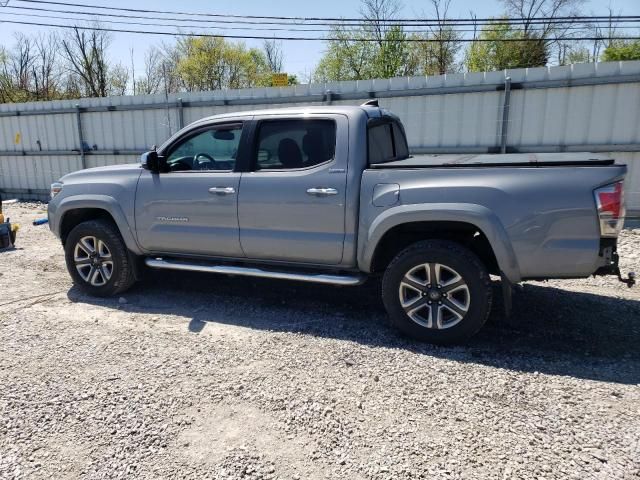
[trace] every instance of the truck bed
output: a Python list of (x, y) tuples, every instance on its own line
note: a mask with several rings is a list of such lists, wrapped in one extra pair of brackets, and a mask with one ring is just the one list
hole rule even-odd
[(608, 166), (614, 164), (614, 160), (604, 155), (585, 152), (570, 153), (534, 153), (512, 154), (454, 154), (432, 155), (422, 154), (414, 155), (407, 159), (398, 161), (379, 164), (371, 164), (370, 168), (380, 169), (393, 168), (430, 168), (493, 167), (550, 167), (573, 166)]

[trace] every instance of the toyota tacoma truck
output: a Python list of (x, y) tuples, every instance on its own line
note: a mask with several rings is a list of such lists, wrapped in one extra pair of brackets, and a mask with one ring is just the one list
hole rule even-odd
[(403, 333), (421, 340), (443, 344), (463, 341), (479, 330), (490, 313), (492, 299), (491, 274), (500, 278), (507, 307), (513, 285), (525, 280), (613, 275), (632, 286), (634, 277), (621, 278), (615, 242), (624, 222), (623, 185), (626, 167), (591, 153), (411, 156), (403, 126), (397, 117), (371, 101), (361, 106), (312, 106), (225, 114), (202, 119), (179, 131), (160, 147), (142, 155), (140, 163), (88, 169), (69, 174), (52, 185), (48, 214), (50, 228), (63, 242), (68, 270), (75, 284), (88, 293), (99, 296), (117, 295), (132, 286), (144, 268), (218, 273), (353, 286), (373, 276), (381, 277), (383, 301), (392, 323)]

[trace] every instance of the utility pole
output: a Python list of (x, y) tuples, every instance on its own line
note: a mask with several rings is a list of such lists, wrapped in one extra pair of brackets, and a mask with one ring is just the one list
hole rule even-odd
[(134, 50), (132, 46), (130, 49), (131, 71), (132, 73), (132, 94), (137, 96), (136, 87), (135, 66), (134, 61)]

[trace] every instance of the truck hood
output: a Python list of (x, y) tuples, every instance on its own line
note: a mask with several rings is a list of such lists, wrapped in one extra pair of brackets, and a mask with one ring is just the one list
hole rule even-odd
[(110, 178), (108, 177), (120, 178), (124, 176), (138, 177), (142, 171), (142, 166), (138, 163), (133, 164), (127, 164), (96, 167), (77, 171), (67, 174), (60, 179), (64, 183), (72, 183), (86, 181), (92, 181), (97, 178)]

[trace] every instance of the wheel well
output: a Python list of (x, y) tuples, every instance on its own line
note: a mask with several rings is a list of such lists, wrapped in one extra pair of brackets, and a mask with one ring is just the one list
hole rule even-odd
[(85, 208), (81, 209), (75, 209), (65, 213), (61, 221), (60, 236), (63, 244), (65, 243), (69, 233), (78, 225), (86, 221), (100, 219), (104, 219), (111, 222), (116, 225), (114, 220), (110, 213), (105, 210), (97, 208)]
[(398, 225), (385, 233), (375, 250), (372, 263), (372, 272), (382, 272), (398, 253), (410, 245), (422, 240), (433, 239), (453, 241), (466, 247), (476, 254), (486, 267), (490, 274), (499, 275), (500, 271), (494, 252), (486, 236), (479, 228), (472, 224), (463, 222), (436, 221), (432, 222), (414, 222)]

